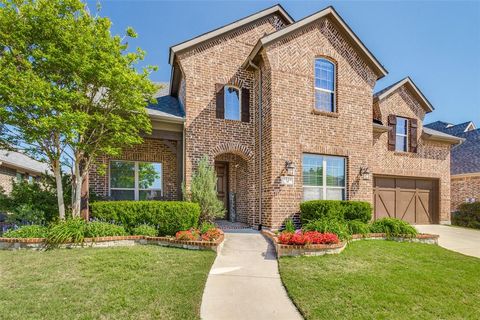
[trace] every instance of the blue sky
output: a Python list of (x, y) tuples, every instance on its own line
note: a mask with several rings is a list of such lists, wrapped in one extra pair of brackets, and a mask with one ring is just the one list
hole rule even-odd
[[(133, 47), (140, 47), (147, 52), (145, 64), (156, 65), (160, 68), (150, 77), (156, 81), (168, 81), (170, 76), (170, 67), (168, 63), (168, 50), (171, 46), (270, 6), (279, 3), (297, 20), (332, 5), (390, 73), (377, 83), (376, 91), (409, 75), (437, 110), (427, 116), (426, 121), (444, 120), (456, 123), (472, 120), (480, 127), (480, 1), (404, 1), (400, 2), (382, 1), (162, 1), (158, 0), (142, 1), (114, 0), (108, 1), (102, 0), (101, 15), (110, 17), (113, 22), (113, 33), (123, 34), (127, 26), (133, 27), (140, 36), (129, 43)], [(94, 9), (95, 1), (88, 1), (90, 8)]]

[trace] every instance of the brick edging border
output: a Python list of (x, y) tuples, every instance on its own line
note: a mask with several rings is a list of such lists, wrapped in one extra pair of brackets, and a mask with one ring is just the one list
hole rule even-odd
[[(348, 241), (344, 241), (337, 244), (318, 244), (296, 245), (279, 244), (277, 235), (268, 230), (262, 230), (261, 233), (273, 242), (278, 257), (287, 256), (298, 256), (305, 255), (309, 256), (329, 254), (339, 254), (344, 250), (348, 243)], [(415, 237), (391, 237), (384, 233), (372, 233), (364, 235), (358, 234), (352, 235), (351, 241), (366, 240), (391, 240), (401, 242), (416, 242), (428, 244), (438, 244), (439, 235), (429, 234), (419, 234)]]
[[(184, 240), (178, 240), (173, 237), (160, 237), (138, 236), (119, 236), (107, 237), (85, 238), (82, 243), (66, 243), (61, 245), (61, 247), (73, 248), (74, 247), (105, 247), (126, 246), (152, 244), (156, 245), (182, 248), (196, 250), (212, 250), (216, 252), (221, 243), (224, 241), (224, 234), (222, 230), (220, 236), (217, 240), (212, 241)], [(0, 238), (0, 250), (32, 249), (41, 250), (46, 248), (45, 238)]]

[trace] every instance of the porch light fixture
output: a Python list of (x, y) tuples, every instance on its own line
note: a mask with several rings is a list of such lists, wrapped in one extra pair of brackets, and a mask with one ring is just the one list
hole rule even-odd
[(370, 169), (366, 166), (361, 166), (360, 169), (360, 176), (361, 176), (363, 180), (370, 180), (371, 178), (371, 174)]
[(285, 167), (286, 175), (289, 176), (294, 176), (295, 174), (295, 166), (292, 161), (288, 160), (285, 163)]

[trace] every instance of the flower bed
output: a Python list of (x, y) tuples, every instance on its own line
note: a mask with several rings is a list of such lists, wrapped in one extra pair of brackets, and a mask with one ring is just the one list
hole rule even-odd
[[(68, 248), (91, 247), (113, 247), (118, 246), (149, 245), (156, 245), (189, 249), (196, 250), (211, 250), (217, 252), (218, 248), (222, 243), (224, 239), (224, 235), (222, 231), (218, 229), (218, 237), (214, 240), (183, 240), (172, 237), (158, 237), (142, 236), (138, 235), (134, 236), (117, 236), (107, 237), (87, 238), (86, 237), (82, 243), (66, 243), (59, 246), (61, 247)], [(45, 250), (47, 247), (46, 242), (44, 238), (0, 238), (0, 250), (13, 250), (22, 249)]]
[[(268, 230), (262, 230), (262, 234), (269, 238), (273, 243), (278, 257), (287, 256), (298, 256), (305, 255), (309, 256), (313, 255), (338, 254), (346, 247), (347, 241), (341, 241), (334, 235), (327, 233), (313, 233), (309, 232), (283, 233), (278, 235)], [(425, 234), (418, 234), (415, 236), (400, 237), (402, 236), (389, 236), (384, 233), (370, 233), (365, 235), (356, 234), (352, 236), (352, 241), (365, 239), (378, 240), (390, 240), (402, 242), (416, 242), (428, 244), (438, 244), (439, 235)]]

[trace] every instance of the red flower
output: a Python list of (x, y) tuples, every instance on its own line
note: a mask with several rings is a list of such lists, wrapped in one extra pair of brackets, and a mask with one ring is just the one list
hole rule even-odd
[(289, 244), (291, 239), (292, 238), (294, 234), (289, 232), (283, 232), (279, 235), (278, 239), (279, 243), (284, 244)]
[(307, 240), (303, 233), (296, 233), (291, 237), (290, 242), (290, 244), (297, 245), (303, 245), (305, 244)]
[(189, 229), (191, 230), (178, 231), (175, 236), (177, 240), (188, 240), (192, 241), (194, 240), (198, 240), (199, 236), (199, 231), (195, 229)]
[(220, 238), (221, 234), (221, 232), (219, 229), (215, 228), (208, 230), (208, 231), (201, 235), (201, 239), (205, 241), (213, 241)]

